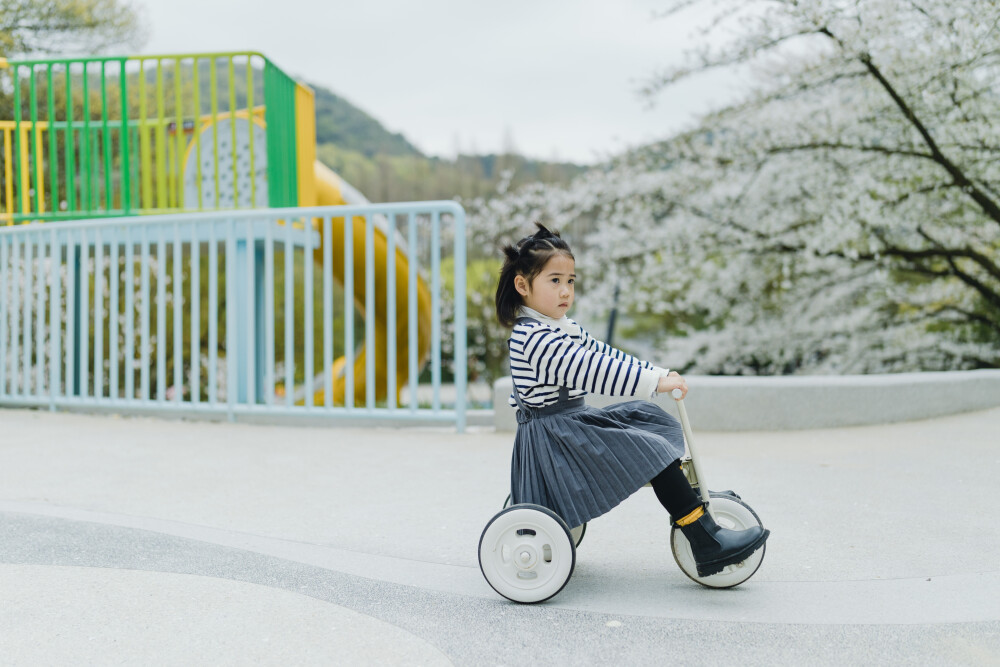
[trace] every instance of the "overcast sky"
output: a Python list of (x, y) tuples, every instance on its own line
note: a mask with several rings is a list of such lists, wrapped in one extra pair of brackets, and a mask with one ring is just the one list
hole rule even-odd
[(510, 0), (504, 3), (469, 0), (284, 0), (264, 3), (230, 0), (134, 0), (144, 11), (150, 33), (143, 54), (243, 50), (261, 51), (292, 76), (329, 88), (376, 118), (390, 131), (401, 132), (424, 153), (451, 157), (457, 152), (499, 152), (508, 137), (519, 152), (534, 157), (592, 163), (632, 146), (664, 137), (688, 124), (696, 114), (729, 98), (733, 80), (720, 75), (690, 82), (661, 95), (652, 108), (638, 94), (639, 87), (660, 67), (681, 62), (683, 52), (701, 38), (696, 29), (705, 18), (690, 11), (677, 17), (653, 19), (653, 13), (665, 4), (654, 0)]

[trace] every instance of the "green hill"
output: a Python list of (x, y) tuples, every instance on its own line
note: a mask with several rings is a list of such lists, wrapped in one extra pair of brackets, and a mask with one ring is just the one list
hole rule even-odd
[(330, 90), (310, 83), (315, 93), (317, 136), (317, 157), (373, 201), (382, 202), (439, 199), (467, 199), (492, 196), (507, 172), (513, 173), (509, 187), (515, 188), (530, 182), (565, 183), (588, 168), (581, 165), (540, 161), (513, 154), (462, 155), (455, 159), (425, 156), (401, 134), (389, 132), (374, 118)]
[(402, 134), (388, 132), (379, 122), (346, 100), (325, 88), (311, 84), (315, 94), (317, 144), (333, 144), (343, 150), (356, 152), (370, 158), (376, 155), (409, 156), (423, 156)]

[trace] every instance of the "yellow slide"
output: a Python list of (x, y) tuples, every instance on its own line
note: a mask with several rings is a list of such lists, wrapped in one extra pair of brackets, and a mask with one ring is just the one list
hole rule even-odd
[[(377, 226), (374, 231), (375, 287), (375, 313), (365, 313), (365, 217), (354, 217), (352, 221), (354, 303), (364, 318), (375, 317), (375, 351), (360, 347), (354, 351), (354, 406), (364, 406), (366, 399), (366, 361), (369, 354), (375, 354), (376, 400), (386, 400), (388, 387), (388, 343), (394, 339), (396, 351), (396, 400), (409, 375), (409, 316), (408, 297), (409, 263), (406, 253), (397, 247), (394, 257), (388, 258), (388, 242), (384, 231)], [(233, 136), (235, 148), (222, 154), (222, 161), (217, 161), (217, 171), (235, 170), (239, 164), (252, 164), (249, 151), (255, 142), (258, 146), (266, 144), (265, 122), (261, 111), (236, 113), (232, 118), (208, 119), (199, 130), (208, 137), (200, 142), (191, 141), (184, 159), (184, 200), (190, 202), (230, 199), (241, 209), (260, 203), (253, 200), (249, 174), (240, 182), (239, 197), (232, 179), (216, 179), (212, 170), (198, 171), (199, 160), (214, 159), (214, 136)], [(367, 199), (316, 158), (315, 123), (312, 91), (300, 83), (296, 89), (296, 133), (299, 207), (369, 204)], [(417, 367), (421, 368), (429, 353), (431, 333), (431, 297), (426, 282), (417, 278)], [(329, 241), (332, 245), (333, 277), (344, 285), (344, 218), (333, 218), (330, 240), (324, 238), (314, 253), (315, 262), (322, 264), (323, 248)], [(333, 405), (345, 405), (346, 385), (346, 357), (341, 357), (326, 371), (333, 375)], [(388, 291), (386, 271), (389, 261), (395, 261), (396, 329), (392, 338), (388, 331)], [(267, 201), (267, 169), (257, 169), (256, 192), (260, 200)], [(314, 386), (321, 388), (314, 395), (314, 405), (325, 403), (325, 376), (319, 376)], [(275, 389), (282, 396), (286, 388), (279, 384)], [(322, 235), (324, 226), (314, 221), (317, 230)], [(201, 155), (194, 149), (201, 147)]]
[[(384, 232), (376, 226), (374, 233), (375, 283), (375, 313), (365, 313), (365, 217), (354, 217), (352, 221), (354, 302), (363, 316), (375, 318), (375, 351), (363, 347), (356, 352), (354, 366), (354, 406), (364, 406), (366, 398), (365, 374), (367, 354), (376, 353), (376, 401), (387, 398), (388, 359), (387, 346), (390, 340), (388, 329), (388, 290), (386, 270), (388, 261), (395, 261), (396, 327), (395, 335), (396, 363), (395, 373), (397, 393), (407, 383), (409, 368), (408, 257), (397, 247), (393, 258), (388, 257), (388, 242)], [(367, 203), (332, 171), (317, 160), (314, 169), (317, 205), (324, 206)], [(418, 277), (417, 292), (417, 336), (418, 368), (423, 364), (429, 352), (431, 332), (431, 297), (426, 283)], [(323, 238), (319, 248), (314, 251), (315, 260), (322, 264), (322, 250), (326, 243), (332, 243), (332, 257), (344, 257), (344, 218), (333, 218), (330, 239)], [(346, 358), (340, 357), (328, 372), (333, 374), (333, 404), (345, 405), (346, 383)], [(333, 276), (340, 284), (344, 284), (344, 264), (334, 261)], [(322, 388), (314, 394), (314, 404), (322, 405), (326, 396)], [(323, 235), (322, 224), (317, 227)]]

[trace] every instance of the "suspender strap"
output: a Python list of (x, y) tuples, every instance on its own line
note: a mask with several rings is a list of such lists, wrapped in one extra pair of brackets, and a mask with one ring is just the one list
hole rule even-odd
[[(529, 418), (529, 409), (522, 400), (512, 375), (512, 382), (513, 394), (518, 408), (517, 417), (518, 423), (525, 423)], [(510, 355), (510, 341), (508, 338), (508, 351)]]
[[(520, 395), (512, 376), (513, 395), (519, 410), (517, 416), (518, 423), (525, 423), (533, 417), (538, 409), (531, 408), (524, 403)], [(568, 388), (564, 386), (559, 386), (559, 390), (557, 402), (554, 406), (545, 406), (546, 408), (558, 406), (570, 402)], [(528, 322), (538, 323), (537, 319), (526, 317), (521, 317), (516, 320), (517, 324)], [(510, 341), (508, 338), (508, 351), (510, 355)], [(580, 399), (575, 399), (574, 402), (578, 401), (583, 402), (582, 396)]]

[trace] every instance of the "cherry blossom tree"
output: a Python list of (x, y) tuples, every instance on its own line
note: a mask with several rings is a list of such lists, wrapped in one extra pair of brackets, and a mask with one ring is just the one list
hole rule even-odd
[(582, 317), (597, 319), (608, 312), (617, 285), (620, 306), (654, 345), (658, 361), (689, 371), (734, 374), (879, 372), (1000, 366), (1000, 5), (990, 0), (808, 0), (678, 0), (664, 12), (668, 17), (695, 4), (711, 4), (718, 14), (707, 32), (733, 35), (720, 46), (709, 40), (685, 64), (654, 75), (644, 92), (661, 103), (678, 81), (718, 68), (736, 68), (750, 84), (742, 101), (704, 117), (693, 130), (636, 150), (562, 188), (536, 186), (478, 206), (475, 216), (485, 244), (523, 232), (534, 218), (545, 218), (579, 242)]

